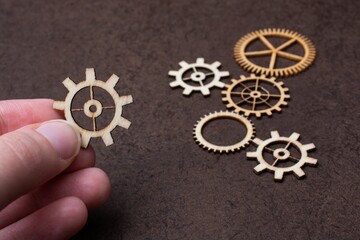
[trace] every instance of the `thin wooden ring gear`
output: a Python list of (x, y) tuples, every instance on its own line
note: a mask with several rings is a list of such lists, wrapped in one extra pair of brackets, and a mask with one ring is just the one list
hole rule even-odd
[[(250, 143), (250, 142), (255, 136), (255, 129), (253, 124), (250, 120), (243, 116), (233, 112), (225, 111), (219, 111), (221, 112), (216, 112), (206, 115), (198, 121), (195, 125), (193, 133), (195, 141), (201, 146), (205, 149), (207, 149), (210, 151), (222, 153), (223, 152), (233, 152), (239, 150), (243, 148)], [(245, 137), (239, 142), (232, 145), (226, 146), (220, 146), (213, 144), (209, 142), (203, 137), (202, 132), (203, 127), (210, 121), (221, 118), (228, 118), (233, 119), (238, 121), (244, 125), (247, 131)]]

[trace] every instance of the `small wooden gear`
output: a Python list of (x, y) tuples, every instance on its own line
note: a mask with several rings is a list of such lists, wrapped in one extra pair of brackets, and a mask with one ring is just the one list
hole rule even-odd
[[(110, 132), (117, 126), (119, 126), (128, 129), (131, 123), (126, 119), (121, 116), (123, 106), (133, 102), (133, 99), (131, 95), (125, 96), (119, 96), (114, 88), (120, 78), (114, 74), (105, 82), (100, 80), (96, 80), (95, 76), (95, 72), (93, 68), (86, 68), (86, 80), (76, 84), (69, 78), (66, 78), (63, 82), (64, 86), (68, 89), (69, 92), (66, 97), (65, 101), (55, 101), (52, 108), (64, 111), (66, 120), (75, 125), (81, 134), (82, 147), (86, 148), (88, 145), (91, 138), (98, 137), (102, 137), (103, 140), (106, 146), (113, 144), (113, 139)], [(103, 106), (101, 102), (94, 98), (94, 93), (93, 88), (96, 87), (100, 88), (108, 92), (113, 99), (115, 106)], [(84, 88), (89, 88), (90, 100), (86, 101), (83, 107), (79, 109), (72, 109), (72, 103), (74, 98), (77, 93)], [(115, 113), (114, 117), (110, 123), (103, 129), (97, 129), (96, 120), (105, 109), (114, 109)], [(86, 116), (92, 119), (92, 130), (89, 130), (82, 127), (74, 120), (73, 113), (75, 111), (83, 111)]]
[[(193, 133), (195, 141), (201, 146), (209, 151), (221, 153), (226, 152), (226, 153), (231, 152), (242, 149), (249, 144), (251, 140), (255, 137), (255, 128), (253, 124), (250, 120), (243, 116), (233, 112), (225, 111), (219, 111), (221, 112), (216, 112), (206, 115), (202, 118), (195, 124)], [(216, 119), (220, 119), (223, 118), (228, 118), (236, 120), (243, 124), (246, 128), (247, 132), (244, 138), (239, 142), (232, 145), (226, 146), (220, 146), (213, 144), (209, 142), (203, 137), (202, 132), (203, 127), (210, 121)]]
[[(210, 88), (214, 87), (223, 88), (225, 84), (219, 80), (224, 77), (229, 76), (229, 72), (225, 71), (220, 71), (219, 68), (221, 65), (221, 63), (217, 61), (211, 64), (205, 63), (204, 58), (197, 58), (196, 63), (188, 63), (182, 60), (179, 64), (181, 68), (177, 71), (171, 70), (168, 74), (176, 79), (169, 84), (172, 88), (180, 86), (184, 88), (183, 93), (185, 95), (190, 95), (194, 91), (200, 91), (204, 95), (210, 95)], [(204, 83), (209, 77), (213, 77), (208, 83)], [(191, 74), (188, 77), (184, 75), (189, 72), (191, 70)]]
[[(259, 74), (264, 74), (269, 76), (284, 77), (296, 74), (302, 71), (312, 64), (316, 55), (316, 51), (314, 46), (310, 40), (304, 36), (296, 32), (283, 29), (265, 29), (252, 32), (241, 38), (236, 44), (234, 48), (234, 56), (239, 65), (248, 71)], [(251, 57), (267, 57), (270, 56), (270, 61), (268, 67), (260, 66), (251, 61)], [(258, 51), (248, 51), (248, 46), (257, 40), (259, 40), (264, 44), (267, 49)], [(291, 53), (286, 51), (287, 48), (294, 44), (298, 44), (303, 48), (304, 52), (303, 56)], [(278, 57), (293, 61), (294, 61), (294, 64), (290, 66), (282, 68), (277, 68), (276, 64)], [(279, 46), (274, 46), (268, 39), (269, 37), (284, 38), (286, 41)]]
[[(286, 137), (280, 136), (277, 131), (271, 131), (271, 138), (267, 139), (263, 141), (256, 137), (253, 141), (258, 146), (255, 152), (248, 152), (247, 157), (252, 159), (256, 159), (259, 163), (254, 169), (255, 173), (259, 174), (265, 170), (269, 171), (274, 172), (274, 177), (275, 181), (280, 181), (283, 179), (284, 173), (293, 173), (299, 178), (303, 177), (305, 174), (302, 168), (304, 165), (308, 165), (315, 166), (317, 163), (317, 159), (312, 158), (308, 156), (308, 151), (316, 148), (313, 143), (303, 145), (298, 141), (300, 134), (296, 133), (292, 133), (290, 137)], [(294, 147), (300, 153), (300, 157), (295, 157), (290, 153), (290, 147)], [(290, 166), (281, 167), (276, 165), (286, 161), (291, 161), (295, 163)], [(272, 156), (272, 161), (266, 160), (264, 156), (264, 152), (270, 152)], [(275, 144), (279, 144), (280, 142), (287, 145), (284, 147), (271, 147)]]
[(265, 75), (257, 76), (251, 73), (250, 77), (240, 76), (239, 80), (231, 79), (232, 83), (225, 85), (226, 90), (222, 91), (223, 96), (222, 100), (227, 103), (226, 108), (234, 108), (234, 111), (238, 113), (242, 113), (246, 116), (253, 115), (260, 117), (265, 114), (271, 116), (273, 111), (281, 111), (281, 106), (287, 105), (287, 100), (291, 97), (287, 94), (288, 88), (283, 87), (283, 82), (277, 82), (274, 77), (270, 78), (265, 77)]

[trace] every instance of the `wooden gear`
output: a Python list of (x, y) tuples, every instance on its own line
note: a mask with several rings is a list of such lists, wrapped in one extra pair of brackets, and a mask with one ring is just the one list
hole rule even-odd
[[(225, 84), (219, 80), (223, 77), (229, 76), (229, 72), (225, 71), (219, 71), (218, 67), (222, 66), (220, 62), (215, 62), (211, 64), (205, 63), (204, 58), (197, 58), (196, 62), (190, 64), (184, 61), (182, 61), (178, 64), (182, 67), (177, 71), (170, 70), (168, 75), (175, 77), (175, 81), (169, 83), (170, 87), (178, 87), (180, 86), (184, 88), (183, 93), (185, 95), (190, 95), (194, 91), (200, 91), (204, 95), (210, 95), (210, 88), (214, 87), (223, 88)], [(204, 84), (204, 81), (211, 76), (214, 78), (206, 84)], [(183, 77), (187, 72), (192, 71), (189, 77)], [(192, 81), (193, 85), (188, 84), (187, 81)]]
[[(219, 111), (221, 112), (216, 112), (206, 115), (198, 121), (195, 125), (193, 133), (195, 141), (201, 146), (209, 151), (217, 152), (221, 153), (226, 152), (226, 153), (231, 152), (242, 149), (255, 137), (255, 128), (252, 122), (245, 117), (236, 113), (227, 111)], [(213, 144), (209, 142), (203, 137), (202, 132), (203, 127), (210, 121), (221, 118), (228, 118), (236, 120), (243, 124), (246, 128), (247, 132), (244, 138), (239, 142), (235, 144), (227, 146), (220, 146)]]
[[(265, 77), (265, 75), (257, 76), (251, 73), (251, 77), (246, 77), (241, 75), (239, 80), (232, 79), (232, 84), (226, 84), (225, 86), (227, 89), (221, 92), (223, 96), (222, 100), (227, 103), (226, 108), (234, 108), (234, 111), (238, 113), (242, 113), (246, 116), (253, 115), (260, 117), (265, 114), (271, 116), (273, 111), (281, 111), (281, 105), (287, 105), (286, 99), (287, 100), (291, 97), (287, 94), (288, 88), (283, 88), (283, 82), (276, 82), (274, 77), (270, 78)], [(268, 86), (270, 86), (276, 90), (276, 93), (270, 93)], [(268, 102), (272, 99), (276, 99), (276, 103), (272, 105)], [(238, 97), (241, 101), (235, 101), (233, 97)], [(261, 109), (257, 108), (261, 105)], [(269, 84), (266, 87), (265, 84)]]
[[(278, 77), (294, 75), (307, 68), (314, 61), (316, 54), (315, 47), (309, 39), (302, 35), (293, 31), (282, 29), (265, 29), (249, 33), (240, 39), (236, 44), (234, 50), (234, 56), (239, 65), (248, 71), (255, 73)], [(251, 57), (266, 57), (271, 56), (270, 62), (268, 67), (259, 66), (250, 60)], [(256, 40), (259, 40), (266, 46), (267, 50), (255, 51), (247, 51), (247, 47)], [(302, 56), (287, 52), (284, 50), (294, 44), (298, 44), (304, 49), (304, 55)], [(279, 68), (276, 67), (277, 57), (283, 58), (297, 62), (289, 67)], [(286, 42), (277, 47), (273, 46), (273, 44), (269, 42), (268, 37), (285, 38)]]
[[(299, 178), (303, 177), (305, 174), (302, 168), (305, 164), (313, 166), (317, 165), (317, 159), (312, 158), (308, 156), (308, 151), (314, 149), (315, 149), (315, 145), (312, 143), (304, 145), (298, 141), (300, 134), (294, 133), (289, 137), (281, 137), (277, 131), (271, 131), (271, 138), (263, 141), (256, 137), (253, 141), (258, 146), (255, 152), (248, 152), (247, 157), (251, 159), (256, 159), (259, 163), (254, 169), (255, 173), (259, 174), (265, 170), (270, 170), (268, 171), (274, 172), (274, 177), (275, 181), (282, 181), (284, 173), (293, 173)], [(288, 150), (290, 146), (294, 146), (301, 154), (300, 158), (297, 158), (291, 155), (290, 151)], [(295, 164), (291, 166), (287, 167), (280, 167), (276, 166), (277, 163), (283, 161), (288, 161), (289, 160), (295, 162)], [(263, 154), (264, 151), (268, 151), (272, 154), (274, 159), (273, 163), (270, 163), (265, 160)], [(283, 148), (278, 148), (274, 149), (268, 146), (278, 143), (286, 143), (286, 146)]]
[[(95, 76), (95, 72), (93, 68), (86, 68), (86, 80), (76, 84), (69, 78), (67, 78), (62, 82), (69, 92), (64, 101), (55, 101), (53, 105), (54, 109), (62, 110), (64, 111), (66, 120), (75, 125), (81, 134), (81, 145), (85, 148), (87, 147), (91, 138), (98, 137), (102, 137), (103, 140), (106, 146), (113, 144), (113, 139), (110, 132), (117, 126), (119, 126), (128, 129), (131, 123), (131, 122), (121, 116), (123, 106), (133, 102), (133, 99), (131, 95), (120, 97), (114, 88), (120, 78), (114, 74), (105, 82), (100, 80), (96, 80)], [(102, 88), (110, 94), (113, 99), (115, 106), (102, 106), (101, 102), (95, 99), (93, 88), (95, 87)], [(115, 109), (115, 115), (111, 122), (104, 128), (99, 130), (96, 125), (96, 118), (102, 114), (102, 111), (107, 109)], [(83, 108), (77, 109), (73, 109), (72, 106), (73, 99), (78, 92), (85, 88), (89, 88), (90, 98), (84, 105)], [(92, 119), (92, 131), (83, 128), (78, 124), (75, 121), (72, 114), (75, 111), (83, 111), (86, 116)], [(93, 111), (91, 110), (91, 106), (96, 109)]]

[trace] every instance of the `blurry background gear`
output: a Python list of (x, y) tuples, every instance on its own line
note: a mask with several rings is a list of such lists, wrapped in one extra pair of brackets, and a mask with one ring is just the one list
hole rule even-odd
[(239, 80), (232, 79), (232, 84), (225, 84), (226, 90), (222, 91), (223, 96), (222, 100), (227, 103), (226, 108), (234, 108), (234, 111), (238, 113), (242, 113), (246, 116), (253, 115), (260, 118), (263, 114), (272, 115), (272, 111), (281, 111), (281, 105), (287, 105), (287, 100), (291, 97), (287, 94), (288, 88), (283, 88), (283, 82), (276, 82), (274, 77), (270, 78), (265, 77), (265, 75), (257, 76), (253, 74), (249, 77), (241, 75)]
[[(110, 132), (117, 126), (129, 129), (131, 122), (121, 116), (122, 112), (122, 106), (126, 105), (133, 102), (133, 99), (131, 95), (120, 97), (114, 88), (119, 79), (114, 73), (106, 82), (95, 79), (95, 72), (93, 68), (86, 68), (86, 80), (76, 84), (69, 78), (66, 78), (63, 82), (64, 86), (68, 89), (69, 92), (66, 97), (65, 101), (55, 101), (53, 105), (54, 109), (62, 110), (64, 111), (66, 120), (75, 125), (81, 134), (82, 147), (86, 148), (88, 145), (91, 138), (96, 137), (102, 137), (103, 140), (106, 146), (113, 144), (113, 139)], [(115, 113), (114, 117), (110, 123), (105, 128), (97, 129), (96, 118), (100, 116), (103, 110), (114, 109)], [(114, 105), (107, 106), (103, 106), (101, 102), (94, 97), (94, 88), (96, 87), (101, 88), (111, 95), (113, 99)], [(73, 108), (72, 106), (74, 97), (84, 88), (89, 88), (90, 99), (86, 101), (82, 108)], [(92, 130), (86, 129), (78, 124), (73, 117), (73, 113), (81, 111), (92, 120)]]
[(196, 62), (190, 64), (184, 61), (182, 61), (178, 64), (182, 67), (177, 71), (170, 70), (168, 75), (175, 77), (175, 81), (171, 82), (170, 85), (172, 87), (176, 87), (180, 86), (184, 88), (183, 93), (184, 95), (188, 95), (192, 93), (192, 91), (200, 91), (204, 95), (210, 95), (210, 88), (215, 87), (224, 88), (224, 83), (219, 80), (223, 77), (229, 76), (229, 71), (220, 71), (218, 69), (221, 65), (221, 63), (217, 61), (211, 64), (204, 63), (204, 58), (197, 58)]
[[(315, 166), (317, 163), (317, 159), (312, 158), (308, 156), (308, 151), (315, 149), (315, 145), (312, 143), (304, 145), (298, 141), (300, 134), (296, 133), (292, 133), (290, 137), (281, 137), (277, 131), (271, 131), (271, 138), (263, 141), (256, 137), (253, 141), (258, 146), (256, 152), (247, 152), (247, 158), (255, 158), (259, 163), (254, 169), (256, 173), (260, 173), (266, 170), (274, 172), (274, 177), (275, 181), (282, 181), (284, 173), (290, 173), (292, 172), (299, 178), (303, 177), (305, 174), (302, 168), (305, 164)], [(269, 153), (270, 159), (268, 158), (269, 156), (265, 156), (265, 153)]]
[[(236, 44), (234, 50), (234, 56), (239, 65), (245, 69), (245, 70), (259, 74), (264, 74), (270, 76), (282, 77), (296, 74), (305, 69), (314, 61), (316, 55), (316, 51), (314, 46), (310, 40), (304, 36), (296, 32), (284, 29), (265, 29), (252, 32), (241, 38)], [(265, 48), (263, 49), (250, 50), (249, 46), (257, 41), (260, 41)], [(292, 61), (289, 65), (285, 67), (277, 65), (279, 58)], [(256, 58), (261, 58), (267, 58), (266, 66), (262, 66), (254, 62)], [(301, 46), (301, 53), (291, 53), (289, 48)], [(276, 46), (271, 40), (272, 38), (280, 41), (279, 46)]]
[[(210, 151), (222, 153), (224, 152), (228, 153), (229, 152), (233, 152), (241, 149), (248, 145), (251, 140), (255, 137), (255, 128), (253, 124), (250, 120), (243, 116), (233, 112), (225, 111), (219, 111), (221, 112), (216, 112), (206, 115), (199, 120), (195, 125), (193, 133), (195, 141), (201, 146), (205, 149), (207, 149)], [(244, 138), (239, 142), (232, 145), (226, 146), (221, 146), (213, 144), (209, 142), (203, 137), (202, 130), (205, 125), (209, 122), (216, 119), (222, 119), (225, 118), (233, 119), (238, 121), (245, 126), (246, 130), (246, 134)]]

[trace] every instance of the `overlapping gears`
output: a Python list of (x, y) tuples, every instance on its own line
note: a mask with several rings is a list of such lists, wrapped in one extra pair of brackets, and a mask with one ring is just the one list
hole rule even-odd
[[(229, 73), (219, 71), (220, 63), (206, 64), (203, 58), (198, 58), (195, 63), (189, 64), (184, 61), (180, 62), (181, 69), (177, 71), (170, 71), (169, 75), (176, 78), (169, 86), (174, 87), (180, 86), (184, 88), (183, 94), (188, 95), (194, 91), (199, 91), (204, 95), (209, 95), (212, 87), (226, 88), (221, 92), (222, 100), (231, 111), (221, 111), (208, 114), (201, 118), (194, 126), (193, 135), (196, 142), (203, 148), (215, 153), (228, 153), (243, 149), (251, 142), (257, 145), (257, 151), (247, 153), (247, 158), (255, 158), (259, 163), (254, 169), (257, 174), (265, 170), (274, 171), (276, 181), (281, 181), (285, 173), (293, 173), (299, 178), (305, 175), (302, 169), (303, 165), (317, 165), (317, 160), (308, 156), (308, 151), (315, 149), (315, 144), (302, 145), (298, 140), (300, 135), (294, 132), (290, 137), (281, 137), (277, 131), (271, 131), (271, 138), (263, 141), (255, 137), (255, 126), (247, 117), (255, 116), (259, 118), (265, 115), (270, 117), (275, 111), (279, 112), (287, 105), (290, 98), (289, 89), (285, 87), (283, 81), (279, 81), (274, 77), (286, 77), (299, 73), (311, 65), (315, 58), (316, 54), (315, 48), (311, 41), (304, 36), (293, 31), (282, 29), (264, 29), (247, 34), (238, 41), (234, 48), (234, 56), (239, 65), (251, 73), (250, 76), (241, 75), (239, 79), (232, 79), (230, 85), (220, 82), (221, 78), (229, 75)], [(226, 146), (221, 146), (211, 143), (203, 136), (202, 131), (205, 125), (214, 119), (228, 118), (236, 120), (245, 126), (246, 134), (239, 142)], [(253, 58), (269, 58), (269, 63), (263, 66), (257, 63)], [(251, 45), (256, 42), (260, 42), (263, 47), (259, 50), (252, 50)], [(277, 61), (282, 58), (292, 62), (286, 66), (281, 66)], [(291, 51), (292, 46), (300, 47), (302, 53), (295, 53)], [(272, 161), (264, 157), (265, 152), (271, 153)], [(279, 39), (281, 44), (275, 44), (271, 38)], [(299, 156), (294, 156), (290, 149), (295, 149)], [(205, 83), (207, 76), (213, 76), (212, 80)], [(287, 161), (293, 162), (295, 164), (283, 166)], [(280, 147), (279, 144), (286, 144)]]
[[(113, 144), (113, 139), (110, 132), (117, 126), (119, 126), (128, 129), (131, 123), (126, 119), (121, 116), (123, 106), (133, 102), (133, 99), (131, 95), (125, 96), (119, 96), (114, 88), (119, 79), (114, 73), (106, 82), (100, 80), (96, 80), (95, 76), (95, 72), (93, 68), (86, 68), (86, 80), (76, 84), (69, 78), (67, 78), (62, 82), (69, 92), (64, 101), (55, 101), (53, 105), (53, 109), (63, 110), (66, 120), (74, 125), (78, 129), (81, 134), (81, 145), (85, 148), (87, 147), (91, 138), (102, 137), (103, 140), (106, 146)], [(110, 109), (115, 110), (114, 116), (110, 123), (105, 128), (99, 129), (97, 127), (96, 120), (104, 110), (108, 110)], [(94, 88), (100, 88), (106, 91), (112, 98), (115, 105), (103, 106), (101, 102), (94, 97)], [(88, 88), (90, 99), (85, 102), (82, 108), (73, 108), (72, 105), (74, 97), (82, 90)], [(73, 116), (73, 112), (83, 112), (86, 116), (92, 120), (92, 129), (87, 129), (76, 122)]]

